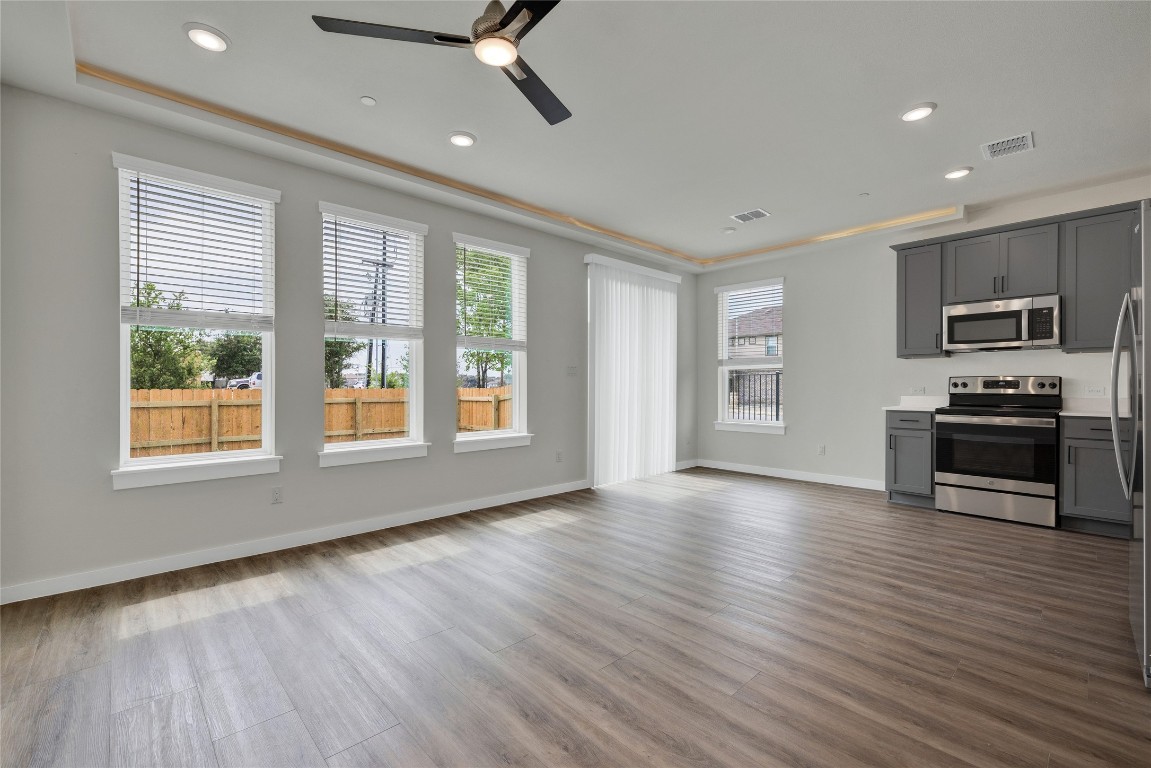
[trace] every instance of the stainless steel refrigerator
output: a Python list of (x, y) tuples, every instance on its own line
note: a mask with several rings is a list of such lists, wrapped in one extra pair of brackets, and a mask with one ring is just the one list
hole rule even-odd
[[(1133, 531), (1129, 555), (1130, 583), (1129, 590), (1131, 623), (1140, 667), (1145, 685), (1151, 688), (1151, 616), (1148, 612), (1148, 599), (1151, 594), (1151, 548), (1147, 547), (1148, 511), (1144, 503), (1144, 486), (1148, 470), (1143, 415), (1148, 412), (1148, 398), (1151, 388), (1144, 385), (1147, 380), (1147, 357), (1143, 354), (1148, 320), (1143, 299), (1151, 258), (1151, 200), (1141, 202), (1136, 231), (1135, 245), (1140, 251), (1132, 288), (1124, 298), (1119, 312), (1111, 363), (1111, 419), (1115, 453), (1125, 492), (1133, 507)], [(1127, 444), (1120, 439), (1120, 421), (1130, 423), (1133, 439)], [(1120, 402), (1120, 376), (1126, 371), (1126, 402)]]

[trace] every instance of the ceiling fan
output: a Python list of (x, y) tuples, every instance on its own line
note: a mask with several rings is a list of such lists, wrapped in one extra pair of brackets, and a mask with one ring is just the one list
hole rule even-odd
[(322, 31), (461, 48), (473, 48), (475, 54), (484, 64), (500, 67), (549, 124), (554, 125), (570, 117), (571, 113), (517, 53), (518, 43), (558, 4), (560, 0), (517, 0), (507, 11), (499, 0), (491, 0), (482, 15), (473, 22), (470, 37), (312, 15), (312, 19)]

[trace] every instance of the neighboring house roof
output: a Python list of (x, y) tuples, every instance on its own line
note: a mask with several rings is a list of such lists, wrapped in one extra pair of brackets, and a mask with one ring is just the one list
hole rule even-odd
[(742, 314), (728, 320), (728, 337), (744, 337), (782, 334), (783, 319), (782, 306), (774, 306), (770, 307), (764, 307)]

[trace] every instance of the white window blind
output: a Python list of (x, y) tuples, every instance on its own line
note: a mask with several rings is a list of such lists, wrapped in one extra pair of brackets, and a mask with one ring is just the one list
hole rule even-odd
[(526, 351), (526, 270), (528, 250), (455, 233), (457, 270), (457, 345), (462, 348), (503, 351)]
[(319, 208), (323, 214), (323, 263), (326, 336), (341, 338), (421, 338), (423, 323), (423, 249), (427, 226), (324, 203)]
[[(161, 167), (144, 160), (134, 167), (132, 158), (117, 156), (121, 229), (121, 323), (130, 325), (251, 331), (272, 331), (274, 324), (274, 199), (257, 197), (139, 170), (140, 166)], [(172, 168), (172, 174), (211, 180), (209, 176)], [(142, 306), (145, 302), (161, 304), (157, 306)]]
[(739, 365), (780, 363), (783, 352), (783, 316), (784, 308), (783, 279), (775, 279), (754, 285), (717, 288), (719, 316), (718, 329), (718, 354), (721, 365)]

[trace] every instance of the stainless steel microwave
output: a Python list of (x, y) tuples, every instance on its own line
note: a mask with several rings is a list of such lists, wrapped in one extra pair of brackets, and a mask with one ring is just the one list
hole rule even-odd
[(1036, 348), (1052, 348), (1060, 346), (1060, 295), (1048, 295), (1035, 297), (996, 300), (974, 303), (950, 305), (943, 307), (944, 351), (967, 351)]

